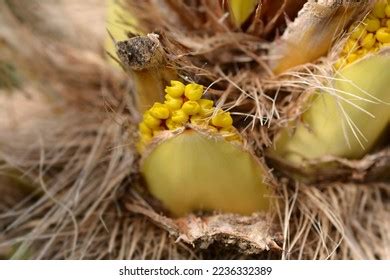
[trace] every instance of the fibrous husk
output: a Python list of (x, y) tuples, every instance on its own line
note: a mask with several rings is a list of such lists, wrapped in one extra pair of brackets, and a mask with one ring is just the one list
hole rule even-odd
[[(281, 130), (275, 138), (273, 146), (268, 151), (269, 157), (282, 164), (282, 170), (297, 174), (301, 173), (301, 178), (306, 181), (323, 179), (334, 180), (353, 179), (367, 180), (371, 177), (379, 181), (387, 179), (386, 171), (388, 162), (386, 150), (377, 154), (370, 155), (363, 159), (363, 157), (388, 140), (386, 133), (389, 121), (389, 113), (388, 82), (390, 77), (387, 72), (389, 61), (388, 51), (385, 47), (383, 50), (363, 58), (338, 71), (328, 85), (324, 85), (324, 90), (315, 95), (308, 103), (308, 108), (297, 121), (296, 125), (292, 123), (284, 129)], [(374, 170), (378, 171), (374, 177), (369, 175), (372, 162), (376, 162)], [(347, 159), (359, 159), (355, 164)]]
[(28, 28), (35, 34), (39, 36), (43, 39), (56, 40), (77, 47), (97, 50), (101, 50), (101, 40), (104, 38), (105, 30), (100, 28), (101, 24), (96, 24), (101, 20), (105, 13), (105, 9), (102, 9), (102, 1), (96, 0), (84, 0), (84, 6), (89, 8), (79, 9), (78, 1), (54, 0), (45, 0), (45, 2), (38, 0), (4, 0), (2, 4), (6, 6), (9, 10), (20, 22), (22, 26)]
[[(257, 255), (263, 249), (273, 249), (278, 252), (273, 257), (287, 259), (390, 259), (389, 237), (390, 227), (389, 182), (325, 180), (321, 183), (305, 184), (279, 176), (274, 215), (262, 220), (260, 215), (245, 217), (218, 214), (210, 217), (198, 215), (176, 220), (167, 217), (156, 211), (152, 201), (144, 204), (143, 192), (138, 189), (137, 157), (134, 148), (136, 115), (128, 78), (107, 65), (102, 54), (77, 48), (50, 40), (45, 41), (46, 48), (40, 48), (38, 37), (20, 26), (13, 17), (2, 26), (13, 30), (12, 38), (32, 48), (16, 48), (14, 59), (38, 73), (27, 98), (20, 94), (16, 105), (10, 98), (1, 102), (3, 107), (25, 111), (24, 118), (16, 118), (16, 129), (0, 127), (0, 153), (7, 166), (16, 167), (30, 176), (44, 194), (37, 199), (21, 205), (18, 211), (10, 210), (0, 214), (1, 233), (0, 249), (18, 244), (20, 253), (31, 247), (31, 259), (190, 259), (271, 257), (266, 254)], [(194, 17), (190, 8), (187, 16), (197, 28), (197, 32), (191, 30), (184, 36), (180, 25), (161, 20), (161, 15), (154, 17), (155, 28), (163, 29), (161, 40), (184, 78), (198, 79), (206, 85), (212, 85), (210, 93), (225, 108), (235, 107), (240, 128), (260, 156), (265, 145), (269, 145), (274, 134), (284, 123), (300, 115), (300, 105), (309, 85), (321, 87), (314, 74), (327, 74), (327, 69), (311, 64), (276, 77), (268, 75), (265, 56), (268, 45), (259, 44), (259, 39), (244, 33), (213, 33), (208, 30), (225, 30), (212, 12), (204, 23), (201, 17)], [(9, 124), (15, 121), (15, 115), (11, 109), (2, 120)], [(158, 9), (149, 9), (138, 15), (151, 19)], [(134, 1), (133, 5), (153, 5), (151, 1)], [(377, 158), (369, 164), (373, 170), (378, 163)], [(172, 20), (177, 16), (166, 14)], [(6, 41), (12, 41), (7, 32)], [(242, 228), (242, 222), (251, 224)], [(271, 230), (269, 220), (276, 229)], [(221, 229), (221, 223), (229, 226)], [(186, 241), (196, 246), (185, 245)]]
[(322, 56), (327, 54), (333, 44), (348, 25), (358, 16), (367, 11), (369, 1), (349, 1), (326, 0), (322, 1), (309, 1), (305, 4), (295, 20), (289, 24), (280, 39), (275, 40), (270, 49), (270, 64), (273, 71), (278, 74), (283, 72), (293, 67), (314, 61)]
[(294, 166), (281, 159), (270, 157), (270, 164), (273, 163), (278, 166), (280, 171), (284, 174), (308, 183), (320, 183), (336, 181), (362, 183), (367, 182), (389, 182), (390, 178), (390, 151), (387, 147), (386, 149), (373, 153), (367, 155), (361, 159), (355, 160), (348, 159), (331, 156), (326, 156), (320, 159), (308, 161), (304, 167), (298, 165)]
[(280, 253), (283, 240), (280, 233), (277, 233), (277, 229), (272, 223), (269, 215), (256, 213), (249, 216), (245, 216), (234, 214), (219, 214), (198, 216), (190, 214), (181, 218), (172, 219), (158, 213), (140, 198), (136, 199), (133, 198), (126, 204), (126, 208), (131, 212), (141, 214), (146, 216), (156, 224), (168, 231), (178, 241), (182, 241), (200, 249), (206, 249), (214, 243), (227, 247), (237, 247), (240, 253), (250, 255), (272, 250)]

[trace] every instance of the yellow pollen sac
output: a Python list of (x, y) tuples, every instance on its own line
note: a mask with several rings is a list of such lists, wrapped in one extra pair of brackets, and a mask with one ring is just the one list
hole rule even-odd
[(156, 102), (149, 111), (150, 115), (158, 119), (168, 119), (170, 115), (170, 113), (169, 109), (167, 105)]
[(167, 86), (165, 89), (165, 92), (169, 95), (174, 98), (178, 98), (182, 96), (184, 92), (185, 88), (185, 85), (179, 81), (172, 80), (171, 82), (171, 86)]
[(139, 132), (142, 134), (150, 134), (150, 135), (152, 134), (152, 130), (143, 122), (141, 122), (138, 127), (139, 128)]
[(192, 100), (188, 101), (187, 101), (183, 104), (182, 109), (186, 114), (190, 115), (194, 115), (198, 113), (199, 113), (200, 109), (201, 109), (199, 103), (195, 101), (190, 101)]
[(192, 83), (185, 86), (185, 93), (184, 93), (187, 98), (192, 101), (196, 101), (200, 99), (202, 97), (203, 93), (203, 86), (195, 83)]
[(358, 26), (352, 26), (350, 29), (351, 34), (350, 38), (355, 39), (353, 40), (358, 40), (365, 37), (367, 33), (366, 29), (365, 29), (364, 25), (359, 24)]
[(366, 26), (367, 31), (371, 32), (375, 32), (376, 31), (380, 28), (381, 24), (379, 19), (371, 17), (368, 17), (364, 22)]
[(361, 44), (364, 48), (369, 49), (370, 49), (375, 45), (376, 41), (375, 37), (373, 33), (371, 33), (367, 34), (361, 41)]
[(379, 18), (385, 18), (386, 14), (385, 12), (386, 6), (387, 5), (386, 2), (379, 2), (375, 4), (373, 9), (372, 11), (373, 15)]
[(233, 120), (229, 112), (218, 112), (211, 120), (211, 122), (214, 126), (223, 128), (227, 128), (233, 125)]
[(165, 96), (166, 99), (165, 102), (164, 102), (171, 111), (177, 110), (181, 108), (183, 104), (183, 99), (181, 98), (174, 98), (168, 95), (168, 94), (166, 95)]
[(183, 125), (186, 124), (189, 119), (188, 113), (187, 115), (181, 108), (180, 110), (179, 110), (172, 112), (172, 116), (171, 118), (173, 122)]
[(376, 35), (375, 35), (377, 40), (382, 43), (390, 43), (390, 28), (381, 28), (377, 30)]
[(154, 117), (147, 111), (144, 115), (144, 119), (143, 120), (144, 124), (150, 128), (150, 129), (154, 129), (159, 127), (161, 123), (161, 120)]

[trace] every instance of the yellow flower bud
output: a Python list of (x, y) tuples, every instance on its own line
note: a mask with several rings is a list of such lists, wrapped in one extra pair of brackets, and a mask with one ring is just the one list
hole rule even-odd
[(369, 49), (370, 49), (375, 45), (376, 41), (374, 34), (370, 33), (369, 33), (361, 40), (361, 44), (364, 48)]
[(183, 99), (181, 98), (174, 98), (170, 96), (167, 94), (165, 97), (166, 99), (164, 103), (166, 104), (171, 111), (177, 110), (181, 108), (183, 104)]
[(385, 8), (385, 13), (388, 18), (390, 18), (390, 4), (387, 4)]
[(152, 130), (143, 122), (141, 122), (138, 127), (139, 127), (139, 132), (143, 134), (152, 134)]
[(172, 80), (171, 82), (171, 86), (168, 86), (165, 88), (165, 92), (169, 95), (174, 98), (178, 98), (182, 96), (184, 92), (185, 87), (184, 84), (179, 81)]
[(360, 24), (357, 26), (352, 26), (350, 29), (351, 34), (350, 38), (355, 39), (353, 40), (358, 40), (365, 37), (367, 33), (366, 29), (365, 29), (364, 25)]
[(154, 117), (148, 111), (144, 113), (143, 121), (147, 127), (148, 126), (151, 130), (152, 129), (159, 127), (162, 121)]
[(211, 122), (214, 126), (223, 128), (227, 128), (233, 125), (233, 120), (229, 112), (219, 112), (212, 118)]
[(211, 109), (213, 107), (214, 103), (212, 100), (205, 99), (201, 99), (199, 100), (198, 101), (198, 102), (202, 109)]
[(199, 103), (201, 108), (199, 114), (204, 117), (206, 117), (211, 116), (215, 108), (213, 107), (214, 103), (212, 100), (202, 99), (198, 100), (198, 104)]
[(213, 113), (215, 109), (215, 107), (211, 107), (213, 108), (207, 109), (201, 108), (200, 112), (198, 113), (203, 117), (210, 117)]
[(172, 118), (171, 116), (172, 121), (178, 124), (184, 125), (189, 119), (189, 116), (181, 109), (173, 112), (172, 113)]
[(150, 115), (158, 119), (167, 119), (169, 118), (170, 112), (167, 105), (156, 102), (149, 111)]
[(182, 109), (185, 113), (189, 115), (193, 115), (197, 114), (200, 110), (200, 105), (195, 101), (187, 101), (183, 104)]
[(356, 52), (356, 53), (358, 56), (358, 58), (361, 58), (365, 56), (368, 52), (368, 50), (366, 49), (361, 49)]
[(368, 17), (364, 22), (366, 26), (367, 31), (371, 32), (375, 32), (376, 31), (380, 28), (381, 24), (379, 19), (371, 17)]
[(141, 133), (141, 142), (146, 143), (150, 142), (152, 139), (152, 134), (147, 134)]
[(347, 54), (352, 53), (357, 50), (358, 46), (358, 42), (357, 41), (352, 39), (348, 39), (348, 40), (345, 45), (343, 49), (343, 52)]
[(168, 119), (166, 122), (166, 126), (167, 126), (169, 130), (174, 130), (180, 128), (182, 125), (175, 122), (171, 119)]
[(347, 58), (348, 63), (351, 63), (355, 61), (359, 58), (359, 55), (355, 53), (351, 53)]
[(376, 35), (377, 40), (382, 43), (390, 43), (390, 28), (381, 28), (377, 30)]
[(202, 97), (203, 93), (203, 86), (195, 83), (192, 83), (185, 86), (185, 93), (184, 93), (187, 98), (192, 101), (196, 101), (200, 99)]
[(374, 5), (373, 12), (372, 10), (373, 15), (374, 15), (379, 18), (385, 18), (386, 14), (385, 12), (386, 4), (385, 2), (378, 2)]
[(191, 124), (195, 125), (204, 126), (208, 125), (208, 121), (205, 117), (198, 115), (195, 115), (191, 116), (190, 120)]
[(140, 139), (139, 141), (136, 145), (136, 147), (139, 152), (143, 152), (145, 148), (145, 146), (149, 144), (149, 143), (152, 139), (153, 138), (151, 132), (150, 134), (146, 133), (140, 133)]

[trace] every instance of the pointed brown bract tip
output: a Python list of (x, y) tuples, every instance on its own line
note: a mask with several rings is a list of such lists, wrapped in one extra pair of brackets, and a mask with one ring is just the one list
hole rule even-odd
[(119, 58), (125, 67), (135, 71), (139, 71), (149, 69), (155, 67), (162, 67), (165, 63), (165, 57), (164, 52), (159, 42), (157, 34), (149, 34), (146, 36), (137, 36), (124, 41), (117, 42), (115, 46), (117, 54)]
[(176, 79), (177, 75), (176, 70), (168, 67), (166, 55), (161, 45), (157, 34), (152, 33), (145, 36), (136, 36), (124, 41), (120, 41), (115, 44), (117, 54), (124, 69), (132, 75), (134, 80), (137, 106), (140, 112), (151, 106), (154, 102), (163, 100), (163, 90), (166, 84), (172, 79)]

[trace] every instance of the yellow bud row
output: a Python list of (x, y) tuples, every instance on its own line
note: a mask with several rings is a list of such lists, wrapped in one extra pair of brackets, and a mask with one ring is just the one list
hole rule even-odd
[(374, 6), (370, 14), (359, 24), (351, 26), (349, 31), (350, 35), (342, 50), (341, 56), (334, 66), (337, 70), (356, 61), (370, 53), (376, 52), (386, 45), (390, 43), (390, 5), (389, 1), (382, 1), (377, 2)]
[(175, 130), (184, 127), (188, 124), (206, 129), (211, 133), (218, 133), (229, 141), (239, 141), (240, 138), (233, 126), (233, 120), (230, 113), (220, 110), (216, 111), (212, 100), (202, 98), (204, 91), (203, 85), (192, 83), (185, 85), (179, 81), (171, 81), (170, 85), (165, 88), (166, 93), (164, 103), (157, 102), (148, 110), (144, 113), (142, 122), (139, 125), (139, 130), (140, 140), (137, 146), (139, 151), (143, 151), (145, 147), (154, 137), (167, 130)]

